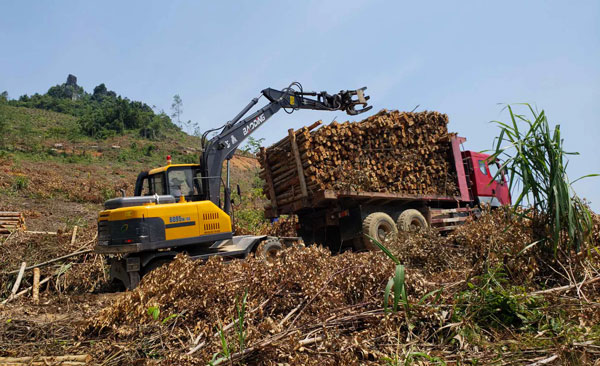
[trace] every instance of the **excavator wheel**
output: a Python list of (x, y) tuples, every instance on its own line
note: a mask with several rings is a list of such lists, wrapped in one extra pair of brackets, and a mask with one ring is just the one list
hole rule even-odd
[(397, 221), (398, 228), (400, 231), (411, 232), (417, 231), (428, 227), (428, 224), (425, 218), (421, 213), (421, 212), (415, 209), (407, 209), (401, 213)]
[(174, 259), (169, 257), (164, 257), (162, 258), (154, 259), (143, 268), (143, 275), (146, 275), (152, 271), (160, 267), (169, 263)]
[(261, 243), (257, 249), (256, 254), (259, 258), (268, 262), (272, 262), (284, 248), (282, 244), (276, 239), (272, 238), (266, 240)]
[(362, 225), (364, 237), (363, 241), (365, 248), (371, 251), (380, 249), (372, 242), (371, 238), (375, 239), (381, 243), (384, 243), (388, 240), (396, 237), (398, 232), (396, 225), (392, 219), (388, 214), (381, 212), (370, 213), (364, 220)]

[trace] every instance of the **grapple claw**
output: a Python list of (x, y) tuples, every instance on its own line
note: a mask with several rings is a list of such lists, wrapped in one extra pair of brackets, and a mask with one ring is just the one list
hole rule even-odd
[[(355, 90), (343, 92), (346, 112), (350, 115), (355, 115), (363, 113), (369, 111), (373, 107), (368, 105), (367, 101), (370, 99), (370, 96), (365, 96), (364, 93), (367, 87), (362, 87), (362, 88)], [(360, 105), (364, 108), (357, 109), (355, 107)], [(353, 99), (353, 95), (357, 97), (356, 99)]]

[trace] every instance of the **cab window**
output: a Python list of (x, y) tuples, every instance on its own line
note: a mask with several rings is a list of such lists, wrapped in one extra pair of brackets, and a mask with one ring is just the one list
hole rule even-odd
[(479, 168), (482, 174), (487, 175), (488, 175), (486, 167), (485, 161), (481, 160), (478, 161)]
[(152, 195), (153, 195), (153, 191), (152, 191), (150, 183), (150, 179), (146, 177), (147, 178), (144, 178), (142, 182), (142, 186), (141, 195), (145, 196)]
[(196, 170), (194, 173), (193, 183), (194, 185), (194, 194), (199, 196), (202, 195), (203, 191), (203, 182), (201, 172), (201, 170)]
[(164, 174), (160, 173), (162, 174), (157, 174), (149, 176), (143, 180), (142, 185), (142, 195), (147, 196), (156, 194), (161, 195), (165, 195), (164, 184)]
[(189, 196), (199, 195), (198, 185), (194, 183), (194, 171), (191, 169), (173, 169), (169, 171), (168, 175), (169, 183), (169, 188), (170, 194), (177, 197), (182, 196), (191, 197)]
[(156, 174), (150, 178), (151, 180), (151, 184), (153, 185), (153, 189), (154, 193), (159, 195), (163, 195), (165, 194), (164, 185), (164, 174)]

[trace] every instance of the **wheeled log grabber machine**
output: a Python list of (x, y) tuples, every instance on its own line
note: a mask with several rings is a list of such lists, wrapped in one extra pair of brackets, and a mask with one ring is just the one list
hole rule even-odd
[[(281, 90), (266, 88), (233, 118), (222, 126), (205, 132), (202, 141), (207, 141), (208, 133), (219, 132), (203, 146), (199, 164), (171, 164), (170, 158), (165, 166), (140, 173), (135, 184), (134, 196), (116, 198), (106, 201), (98, 219), (98, 241), (95, 251), (109, 256), (111, 278), (122, 282), (129, 289), (136, 287), (143, 275), (171, 260), (179, 253), (184, 252), (196, 259), (206, 259), (212, 256), (220, 256), (228, 258), (244, 258), (253, 252), (266, 257), (282, 249), (285, 243), (280, 238), (248, 235), (235, 236), (232, 230), (231, 213), (231, 194), (228, 163), (241, 143), (272, 116), (282, 109), (289, 113), (301, 109), (332, 111), (344, 111), (351, 116), (363, 113), (373, 108), (367, 104), (369, 97), (364, 95), (365, 87), (355, 90), (342, 91), (332, 95), (325, 92), (305, 92), (299, 83), (295, 82)], [(243, 118), (258, 102), (262, 96), (270, 102), (248, 116)], [(222, 169), (226, 161), (226, 182), (222, 189)]]

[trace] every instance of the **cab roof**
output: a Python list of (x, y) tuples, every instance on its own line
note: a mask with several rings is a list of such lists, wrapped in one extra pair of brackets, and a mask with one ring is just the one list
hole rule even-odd
[(149, 175), (151, 175), (167, 171), (168, 169), (180, 167), (200, 167), (200, 165), (198, 164), (171, 164), (169, 165), (153, 169), (148, 172)]

